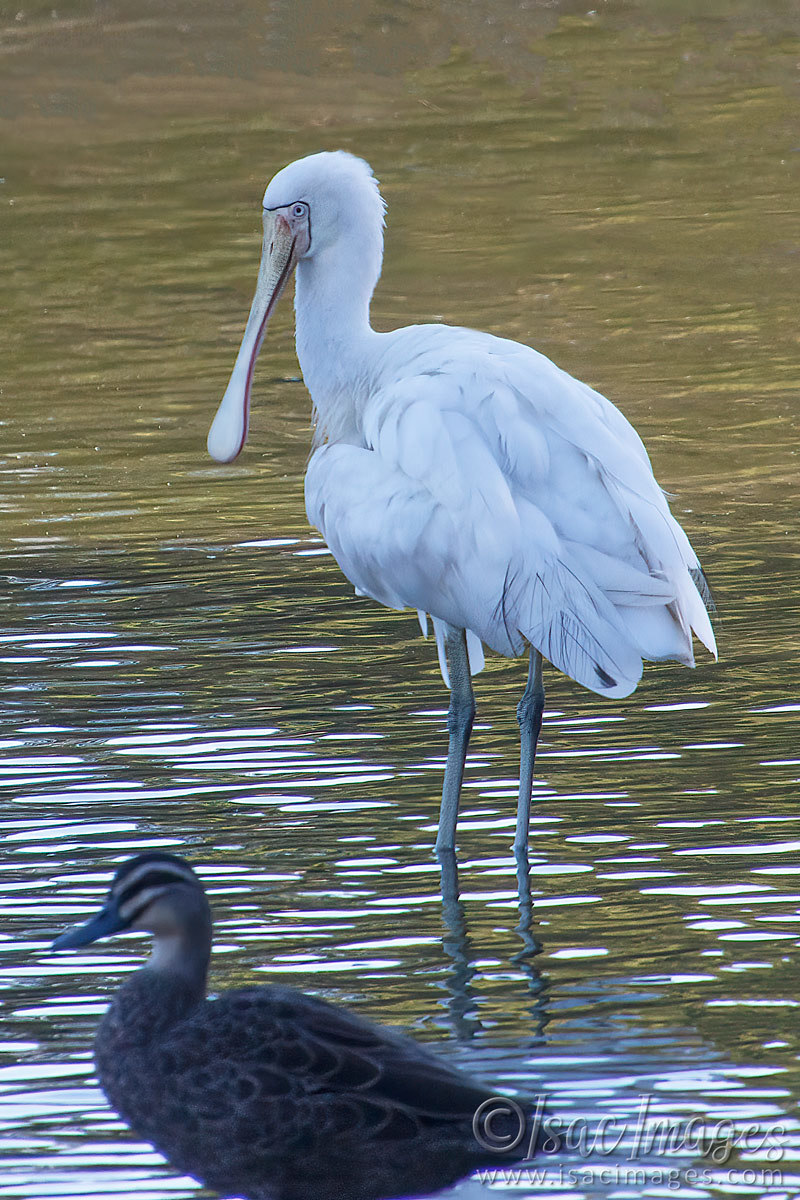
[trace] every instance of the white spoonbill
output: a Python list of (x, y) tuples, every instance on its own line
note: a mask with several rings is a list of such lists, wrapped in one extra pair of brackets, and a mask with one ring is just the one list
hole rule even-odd
[(531, 649), (527, 686), (516, 711), (521, 731), (521, 762), (515, 849), (527, 844), (533, 765), (544, 705), (542, 658), (596, 694), (617, 698), (633, 693), (642, 673), (642, 660), (674, 660), (694, 666), (692, 631), (716, 657), (703, 573), (684, 531), (672, 516), (637, 432), (612, 403), (528, 346), (481, 332), (438, 324), (415, 325), (380, 334), (370, 327), (370, 303), (382, 266), (384, 205), (369, 164), (345, 151), (316, 153), (285, 166), (268, 184), (263, 199), (263, 250), (255, 296), (232, 376), (209, 433), (208, 452), (221, 463), (235, 459), (245, 444), (254, 367), (271, 312), (295, 267), (296, 352), (314, 409), (315, 433), (305, 483), (306, 511), (356, 591), (394, 609), (417, 608), (424, 633), (432, 617), (443, 678), (451, 689), (448, 749), (436, 850), (454, 849), (461, 779), (476, 706), (470, 676), (483, 668), (483, 645), (511, 658)]

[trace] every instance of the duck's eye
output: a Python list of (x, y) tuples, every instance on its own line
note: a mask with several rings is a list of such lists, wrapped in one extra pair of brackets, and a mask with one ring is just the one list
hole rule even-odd
[(307, 211), (307, 206), (305, 203), (299, 202), (292, 206), (292, 216), (296, 218), (300, 218), (306, 215)]

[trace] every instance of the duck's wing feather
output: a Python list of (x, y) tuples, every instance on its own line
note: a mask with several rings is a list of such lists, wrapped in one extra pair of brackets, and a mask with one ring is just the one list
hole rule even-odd
[[(253, 988), (225, 994), (201, 1007), (161, 1041), (157, 1062), (147, 1067), (149, 1093), (122, 1113), (137, 1131), (160, 1148), (175, 1165), (222, 1192), (267, 1200), (307, 1200), (307, 1196), (335, 1194), (343, 1200), (367, 1200), (380, 1196), (410, 1196), (448, 1186), (482, 1163), (497, 1160), (476, 1141), (471, 1128), (474, 1111), (493, 1093), (402, 1034), (375, 1025), (350, 1012), (287, 988)], [(156, 1075), (158, 1100), (152, 1100)]]

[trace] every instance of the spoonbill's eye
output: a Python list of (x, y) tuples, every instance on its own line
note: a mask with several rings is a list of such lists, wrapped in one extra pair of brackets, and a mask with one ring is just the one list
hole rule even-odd
[(307, 204), (300, 202), (297, 203), (292, 206), (292, 215), (296, 218), (303, 217), (307, 212)]

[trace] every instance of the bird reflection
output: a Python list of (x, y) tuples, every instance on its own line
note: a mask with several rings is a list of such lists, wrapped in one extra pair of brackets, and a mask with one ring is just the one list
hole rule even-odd
[[(85, 924), (71, 928), (54, 942), (54, 949), (78, 948), (124, 930), (148, 931), (154, 938), (153, 956), (117, 992), (97, 1031), (95, 1054), (98, 1077), (112, 1105), (134, 1130), (164, 1154), (172, 1164), (220, 1194), (252, 1200), (374, 1200), (430, 1194), (454, 1184), (480, 1166), (505, 1166), (521, 1158), (527, 1143), (510, 1152), (521, 1110), (506, 1100), (494, 1111), (490, 1138), (474, 1118), (497, 1100), (496, 1094), (401, 1033), (373, 1024), (342, 1008), (286, 987), (249, 987), (209, 1000), (205, 994), (212, 939), (210, 907), (201, 883), (187, 861), (167, 853), (150, 852), (128, 860), (118, 869), (103, 909)], [(456, 989), (466, 1003), (470, 972), (467, 954)], [(452, 947), (465, 945), (465, 928), (460, 917)], [(447, 911), (460, 912), (454, 875), (454, 906)]]
[(476, 1014), (477, 1008), (471, 984), (477, 972), (473, 964), (473, 953), (469, 938), (464, 907), (460, 897), (457, 860), (454, 851), (443, 851), (439, 854), (444, 922), (448, 932), (442, 941), (442, 948), (452, 961), (448, 984), (450, 996), (448, 1007), (453, 1031), (457, 1038), (464, 1040), (472, 1037), (481, 1027)]
[(530, 886), (530, 864), (526, 853), (517, 853), (515, 857), (519, 910), (519, 921), (515, 929), (523, 944), (522, 949), (513, 956), (512, 961), (518, 964), (529, 976), (536, 992), (541, 991), (542, 983), (538, 970), (532, 960), (541, 953), (543, 948), (533, 931), (534, 927), (533, 908)]
[[(458, 864), (455, 852), (446, 850), (437, 854), (441, 869), (442, 911), (447, 934), (443, 939), (443, 948), (453, 964), (448, 983), (450, 995), (449, 1009), (453, 1031), (461, 1039), (472, 1038), (481, 1028), (472, 986), (476, 971), (463, 902), (460, 894)], [(534, 1001), (532, 1011), (534, 1018), (531, 1031), (534, 1037), (540, 1036), (547, 1021), (542, 993), (544, 986), (535, 960), (543, 948), (534, 931), (533, 905), (530, 889), (530, 869), (527, 853), (515, 854), (519, 920), (514, 930), (523, 944), (510, 961), (527, 977), (529, 991)]]

